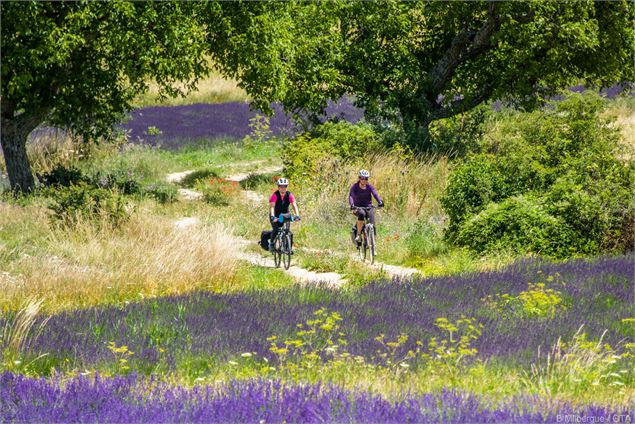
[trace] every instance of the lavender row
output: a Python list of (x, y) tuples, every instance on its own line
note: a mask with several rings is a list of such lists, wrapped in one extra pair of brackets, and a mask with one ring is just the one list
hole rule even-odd
[[(415, 341), (445, 336), (433, 325), (436, 318), (443, 317), (453, 320), (463, 315), (475, 318), (484, 325), (482, 336), (474, 344), (481, 358), (511, 358), (527, 365), (540, 349), (544, 352), (559, 339), (570, 340), (582, 324), (589, 338), (596, 339), (607, 329), (604, 341), (614, 345), (633, 335), (621, 320), (632, 316), (632, 305), (635, 301), (633, 279), (635, 268), (632, 256), (601, 258), (593, 261), (577, 260), (559, 264), (525, 261), (499, 271), (411, 281), (378, 281), (352, 292), (336, 292), (319, 287), (227, 294), (198, 292), (187, 295), (162, 298), (118, 307), (114, 306), (68, 312), (53, 316), (44, 331), (29, 347), (33, 355), (47, 354), (52, 366), (66, 358), (72, 359), (76, 366), (90, 368), (96, 364), (114, 360), (107, 344), (125, 345), (136, 354), (130, 360), (138, 369), (151, 368), (159, 359), (174, 368), (181, 358), (194, 356), (215, 357), (224, 360), (244, 352), (252, 352), (272, 359), (267, 336), (291, 337), (297, 325), (310, 318), (315, 310), (324, 307), (343, 316), (342, 329), (346, 334), (349, 352), (371, 358), (380, 347), (375, 337), (382, 333), (392, 340), (402, 333), (411, 336), (403, 350), (415, 348)], [(569, 306), (558, 310), (554, 317), (511, 319), (492, 313), (481, 299), (497, 293), (517, 294), (527, 289), (529, 282), (547, 281), (554, 278), (547, 286), (556, 288), (568, 300)]]
[(380, 422), (384, 423), (467, 422), (557, 422), (559, 417), (572, 416), (618, 418), (625, 422), (633, 422), (635, 411), (611, 410), (597, 406), (578, 406), (527, 396), (514, 398), (503, 405), (494, 406), (471, 394), (448, 390), (433, 394), (407, 395), (402, 400), (391, 402), (378, 395), (367, 392), (351, 392), (332, 385), (286, 385), (278, 381), (251, 380), (245, 381), (233, 381), (221, 386), (172, 387), (152, 378), (140, 378), (134, 375), (109, 378), (89, 378), (78, 376), (61, 384), (59, 380), (34, 379), (6, 372), (0, 376), (0, 422), (203, 422), (207, 423), (262, 422), (270, 423), (287, 422), (305, 423), (324, 422)]

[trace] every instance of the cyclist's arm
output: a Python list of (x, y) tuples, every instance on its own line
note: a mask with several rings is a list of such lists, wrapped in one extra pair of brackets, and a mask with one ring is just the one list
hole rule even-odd
[(270, 202), (270, 217), (274, 217), (275, 215), (275, 202)]
[(354, 185), (350, 187), (349, 194), (349, 204), (352, 208), (354, 206), (353, 191)]
[(297, 204), (297, 202), (293, 202), (292, 205), (294, 209), (296, 217), (297, 216), (301, 215), (299, 214), (299, 210)]
[(378, 193), (374, 187), (375, 186), (370, 185), (370, 188), (372, 196), (374, 197), (379, 204), (383, 203), (382, 199), (381, 198)]

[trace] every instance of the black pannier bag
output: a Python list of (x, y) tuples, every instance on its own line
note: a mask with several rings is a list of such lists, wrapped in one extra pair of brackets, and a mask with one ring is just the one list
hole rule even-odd
[(261, 234), (260, 244), (261, 246), (264, 250), (268, 250), (268, 245), (269, 241), (272, 231), (270, 230), (262, 231)]

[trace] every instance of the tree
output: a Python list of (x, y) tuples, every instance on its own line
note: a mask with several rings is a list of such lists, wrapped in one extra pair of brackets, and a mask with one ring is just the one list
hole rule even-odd
[[(458, 2), (424, 1), (402, 2), (393, 0), (381, 2), (349, 1), (285, 3), (272, 19), (278, 19), (277, 31), (285, 36), (275, 41), (276, 78), (269, 81), (259, 78), (259, 71), (271, 49), (250, 49), (248, 58), (235, 49), (237, 40), (250, 36), (238, 31), (215, 47), (218, 52), (234, 50), (234, 61), (221, 63), (225, 72), (241, 80), (249, 93), (256, 98), (282, 102), (288, 111), (304, 110), (318, 111), (326, 105), (326, 100), (352, 93), (370, 118), (400, 123), (411, 136), (412, 143), (422, 149), (427, 149), (427, 130), (430, 122), (465, 112), (486, 101), (496, 99), (505, 100), (523, 108), (531, 109), (563, 89), (579, 83), (600, 87), (633, 80), (633, 10), (627, 1), (565, 2), (534, 0), (519, 2)], [(238, 30), (244, 21), (230, 18), (227, 24)], [(253, 45), (264, 45), (265, 39), (251, 39)]]
[(192, 88), (207, 66), (204, 53), (206, 29), (199, 22), (200, 7), (196, 4), (173, 2), (30, 2), (0, 2), (2, 60), (1, 67), (1, 143), (12, 190), (30, 191), (35, 184), (26, 152), (26, 140), (31, 131), (43, 123), (67, 128), (89, 140), (111, 134), (113, 127), (130, 108), (131, 99), (147, 88), (148, 81), (153, 79), (160, 85), (162, 93), (173, 95), (180, 93), (173, 83), (187, 80), (186, 88)]

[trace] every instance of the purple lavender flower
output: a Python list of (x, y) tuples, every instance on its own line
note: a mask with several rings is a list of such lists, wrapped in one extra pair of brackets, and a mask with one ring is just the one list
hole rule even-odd
[(325, 422), (421, 423), (430, 422), (556, 422), (558, 416), (573, 415), (591, 417), (623, 416), (623, 422), (633, 422), (635, 411), (605, 408), (597, 405), (575, 406), (534, 396), (518, 396), (501, 405), (494, 405), (472, 394), (451, 390), (443, 390), (435, 394), (405, 395), (398, 401), (388, 401), (381, 396), (366, 392), (351, 392), (334, 385), (310, 384), (289, 385), (276, 381), (252, 380), (230, 382), (220, 386), (173, 387), (152, 377), (144, 378), (132, 375), (126, 377), (102, 378), (98, 375), (93, 378), (75, 377), (67, 381), (36, 379), (6, 372), (0, 375), (0, 422), (204, 422), (208, 423), (261, 422), (273, 423), (284, 422), (312, 423)]

